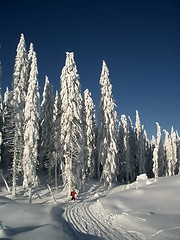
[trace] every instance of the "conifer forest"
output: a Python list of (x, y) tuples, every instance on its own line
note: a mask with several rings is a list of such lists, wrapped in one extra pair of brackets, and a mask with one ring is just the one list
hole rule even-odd
[(36, 53), (32, 42), (27, 50), (26, 46), (25, 39), (22, 33), (17, 47), (14, 65), (12, 83), (12, 89), (6, 89), (4, 96), (0, 96), (0, 140), (1, 146), (0, 171), (0, 175), (11, 188), (12, 195), (17, 195), (17, 186), (21, 186), (31, 192), (33, 188), (43, 184), (48, 184), (53, 187), (63, 186), (69, 193), (72, 188), (82, 192), (87, 181), (92, 180), (100, 181), (109, 186), (115, 183), (121, 184), (135, 181), (137, 176), (145, 173), (150, 178), (155, 177), (172, 176), (180, 173), (180, 139), (177, 131), (172, 127), (170, 132), (160, 128), (160, 123), (156, 122), (157, 128), (157, 135), (152, 137), (152, 139), (148, 139), (146, 131), (141, 123), (138, 110), (135, 111), (135, 123), (133, 123), (130, 117), (125, 115), (118, 115), (113, 97), (113, 87), (110, 82), (109, 77), (109, 71), (105, 61), (103, 61), (101, 74), (99, 79), (100, 89), (100, 100), (99, 105), (96, 109), (90, 92), (87, 88), (82, 94), (80, 80), (73, 52), (66, 52), (65, 63), (60, 76), (60, 91), (53, 92), (53, 87), (46, 75), (42, 97), (40, 94), (38, 80), (38, 66)]

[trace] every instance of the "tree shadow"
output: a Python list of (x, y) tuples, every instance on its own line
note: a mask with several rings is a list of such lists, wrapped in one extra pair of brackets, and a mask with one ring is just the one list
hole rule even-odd
[(20, 234), (26, 232), (33, 231), (35, 229), (46, 226), (46, 225), (50, 225), (48, 224), (43, 224), (45, 225), (33, 226), (20, 227), (14, 228), (9, 228), (5, 229), (6, 234), (11, 237), (15, 235)]
[(1, 238), (0, 236), (0, 240), (14, 240), (11, 238)]

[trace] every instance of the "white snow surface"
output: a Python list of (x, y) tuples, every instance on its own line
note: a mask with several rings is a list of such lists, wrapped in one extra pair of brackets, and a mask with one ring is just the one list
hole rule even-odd
[(0, 239), (28, 240), (32, 239), (39, 240), (54, 240), (52, 239), (75, 240), (103, 240), (107, 239), (118, 240), (150, 239), (157, 240), (173, 240), (180, 239), (180, 175), (155, 179), (147, 179), (146, 175), (140, 175), (136, 182), (126, 185), (121, 185), (108, 189), (101, 184), (96, 182), (92, 182), (87, 184), (85, 192), (78, 195), (75, 202), (71, 202), (70, 198), (64, 197), (65, 193), (59, 188), (57, 192), (52, 188), (56, 202), (55, 203), (47, 187), (35, 190), (33, 197), (32, 204), (28, 204), (28, 196), (20, 188), (17, 197), (13, 197), (7, 193), (4, 187), (0, 187)]

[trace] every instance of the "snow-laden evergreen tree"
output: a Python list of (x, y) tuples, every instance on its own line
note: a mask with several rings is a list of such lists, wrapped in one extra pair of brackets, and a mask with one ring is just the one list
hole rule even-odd
[(67, 191), (67, 194), (74, 188), (81, 190), (83, 189), (85, 180), (85, 170), (84, 155), (85, 139), (83, 131), (83, 126), (82, 122), (83, 120), (82, 116), (83, 110), (83, 103), (80, 86), (80, 80), (75, 61), (74, 60), (74, 54), (66, 52), (66, 57), (65, 66), (63, 67), (60, 79), (61, 81), (61, 90), (60, 94), (61, 100), (61, 130), (60, 134), (61, 140), (61, 155), (62, 153), (61, 161), (62, 177), (64, 186)]
[(7, 172), (11, 172), (13, 152), (13, 148), (14, 132), (14, 126), (13, 109), (12, 96), (12, 92), (9, 92), (8, 86), (4, 94), (3, 103), (3, 132), (2, 130), (3, 136), (3, 163), (4, 171)]
[(145, 173), (145, 158), (144, 135), (143, 126), (141, 124), (139, 114), (137, 110), (136, 111), (136, 118), (135, 127), (137, 146), (136, 161), (137, 171), (137, 175)]
[(30, 74), (28, 91), (26, 99), (25, 112), (25, 128), (24, 141), (23, 164), (23, 187), (28, 189), (29, 191), (29, 196), (31, 201), (32, 188), (33, 186), (37, 186), (38, 184), (38, 180), (36, 170), (37, 166), (38, 148), (39, 133), (40, 111), (40, 99), (38, 81), (37, 79), (38, 75), (37, 62), (36, 53), (34, 52), (33, 54)]
[[(1, 60), (0, 63), (0, 130), (1, 140), (3, 144), (2, 134), (3, 122), (3, 109), (2, 96), (1, 87), (1, 83), (2, 71)], [(2, 143), (0, 146), (0, 162), (1, 164), (2, 156), (2, 145), (1, 147)]]
[(168, 131), (164, 130), (165, 138), (164, 143), (165, 159), (165, 175), (167, 176), (171, 176), (172, 174), (172, 166), (173, 156), (173, 152), (172, 148), (171, 139)]
[(90, 91), (87, 88), (84, 92), (84, 124), (85, 140), (86, 146), (85, 157), (86, 175), (88, 179), (95, 178), (97, 175), (97, 165), (95, 161), (95, 156), (96, 136), (96, 132), (95, 113), (95, 108), (91, 95)]
[(155, 178), (160, 177), (165, 175), (165, 167), (164, 150), (162, 140), (161, 128), (159, 124), (160, 123), (156, 123), (157, 127), (157, 136), (156, 143), (153, 153), (153, 170), (154, 176)]
[(53, 158), (54, 169), (55, 185), (55, 186), (57, 190), (58, 182), (63, 179), (60, 179), (61, 172), (60, 174), (60, 153), (61, 149), (60, 140), (60, 131), (61, 133), (60, 126), (60, 112), (61, 104), (60, 97), (58, 91), (56, 91), (55, 99), (54, 103), (53, 116), (53, 133), (54, 141)]
[(105, 61), (103, 61), (102, 71), (100, 79), (101, 91), (101, 95), (99, 112), (98, 123), (98, 134), (97, 143), (98, 159), (98, 163), (100, 170), (99, 174), (102, 181), (111, 187), (111, 183), (117, 180), (117, 114), (115, 110), (115, 105), (112, 94), (112, 86), (109, 79), (109, 71), (106, 65)]
[[(29, 80), (30, 74), (32, 61), (34, 53), (34, 47), (32, 43), (30, 43), (28, 54), (27, 58), (28, 57), (27, 68), (28, 82)], [(28, 84), (27, 87), (28, 89)], [(29, 82), (28, 83), (29, 85)]]
[(159, 147), (158, 140), (160, 143), (161, 133), (160, 131), (159, 133), (160, 128), (159, 130), (160, 126), (158, 124), (157, 126), (157, 139), (155, 145), (155, 147), (153, 151), (153, 170), (154, 176), (156, 179), (159, 175), (158, 167), (159, 169), (158, 160), (158, 153)]
[(131, 169), (130, 162), (130, 155), (129, 136), (129, 130), (127, 118), (124, 114), (121, 117), (121, 122), (119, 130), (118, 145), (118, 159), (119, 165), (118, 163), (119, 169), (119, 180), (126, 183), (130, 181), (130, 167)]
[(173, 155), (172, 162), (172, 175), (174, 175), (178, 173), (178, 147), (177, 149), (178, 142), (178, 138), (177, 133), (172, 126), (171, 131), (171, 133), (170, 138), (171, 136), (172, 152), (172, 157)]
[(146, 131), (145, 129), (144, 131), (144, 138), (143, 136), (144, 141), (145, 159), (145, 171), (148, 177), (149, 178), (153, 178), (154, 174), (153, 176), (153, 170), (152, 172), (153, 166), (153, 162), (152, 160), (153, 156), (153, 152), (151, 143), (148, 138)]
[(180, 174), (180, 138), (177, 131), (176, 130), (177, 140), (177, 152), (178, 160), (177, 169), (177, 173)]
[(150, 144), (151, 142), (151, 146), (152, 150), (153, 151), (156, 145), (156, 139), (154, 135), (152, 135), (152, 138)]
[(124, 143), (124, 130), (122, 126), (121, 122), (119, 122), (119, 128), (117, 138), (117, 181), (120, 182), (124, 182), (125, 165), (124, 158), (125, 154)]
[(0, 63), (0, 130), (2, 133), (3, 121), (3, 101), (2, 96), (1, 85), (2, 71), (1, 60)]
[[(2, 133), (1, 131), (0, 134), (0, 148), (1, 150), (1, 146), (3, 142)], [(1, 154), (2, 154), (0, 149), (0, 161), (1, 159)]]
[(14, 119), (14, 143), (13, 152), (14, 150), (13, 157), (13, 187), (12, 194), (15, 195), (16, 189), (16, 181), (18, 172), (22, 172), (22, 160), (24, 144), (24, 115), (25, 101), (27, 93), (28, 85), (28, 80), (29, 78), (27, 68), (28, 70), (28, 58), (24, 36), (25, 35), (21, 34), (20, 40), (16, 50), (17, 54), (16, 54), (14, 70), (13, 77), (13, 97)]
[(136, 160), (137, 146), (136, 135), (132, 121), (130, 117), (128, 117), (129, 135), (129, 140), (130, 156), (130, 167), (131, 165), (130, 170), (130, 182), (132, 182), (136, 180), (137, 174)]
[(43, 94), (43, 99), (41, 105), (42, 109), (41, 126), (41, 130), (40, 149), (40, 168), (41, 168), (45, 167), (48, 171), (48, 183), (50, 183), (51, 176), (51, 172), (53, 164), (52, 162), (53, 160), (53, 150), (54, 146), (53, 131), (53, 106), (54, 102), (53, 91), (52, 85), (51, 85), (47, 76), (46, 76), (45, 80), (45, 84)]

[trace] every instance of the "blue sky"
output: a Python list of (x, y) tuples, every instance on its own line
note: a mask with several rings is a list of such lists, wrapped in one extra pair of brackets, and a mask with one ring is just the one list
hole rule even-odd
[(19, 41), (21, 32), (25, 37), (27, 49), (32, 41), (38, 58), (39, 80), (40, 87), (42, 92), (46, 74), (56, 90), (60, 90), (60, 83), (59, 79), (65, 60), (65, 55), (66, 51), (73, 51), (75, 55), (75, 59), (80, 77), (83, 92), (87, 87), (92, 93), (92, 97), (98, 111), (100, 91), (99, 81), (102, 64), (102, 60), (105, 60), (110, 72), (110, 80), (113, 87), (113, 94), (117, 107), (118, 115), (124, 114), (131, 117), (135, 123), (135, 110), (139, 111), (140, 117), (150, 139), (152, 134), (156, 134), (156, 127), (155, 122), (160, 122), (161, 128), (170, 131), (171, 125), (180, 132), (180, 52), (180, 0), (95, 0), (43, 1), (1, 0), (0, 9), (0, 59), (2, 63), (3, 70), (2, 87), (3, 93), (6, 86), (11, 87), (13, 70), (17, 45)]

